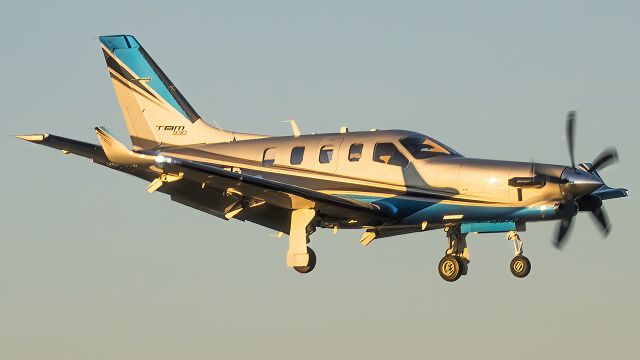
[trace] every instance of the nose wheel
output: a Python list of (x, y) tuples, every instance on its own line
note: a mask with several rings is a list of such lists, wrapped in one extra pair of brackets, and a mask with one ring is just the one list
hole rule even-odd
[(530, 260), (526, 257), (522, 255), (518, 255), (513, 258), (510, 264), (510, 269), (512, 274), (518, 278), (522, 278), (526, 277), (529, 273), (531, 269), (531, 265)]
[(510, 263), (510, 267), (511, 273), (515, 276), (519, 278), (523, 278), (527, 276), (531, 269), (531, 264), (529, 259), (523, 255), (523, 242), (519, 235), (516, 231), (512, 231), (507, 234), (507, 239), (513, 242), (514, 246), (514, 257)]

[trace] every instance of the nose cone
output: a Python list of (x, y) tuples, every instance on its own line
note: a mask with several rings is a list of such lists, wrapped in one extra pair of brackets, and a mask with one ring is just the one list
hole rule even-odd
[(578, 168), (575, 169), (568, 167), (562, 173), (561, 179), (565, 180), (566, 182), (562, 187), (563, 195), (567, 197), (578, 198), (589, 194), (604, 185), (603, 181), (598, 176)]

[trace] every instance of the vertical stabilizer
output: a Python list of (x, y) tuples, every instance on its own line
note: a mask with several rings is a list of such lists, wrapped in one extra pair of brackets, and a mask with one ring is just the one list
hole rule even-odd
[(239, 134), (215, 128), (204, 122), (171, 81), (132, 35), (99, 36), (102, 49), (112, 81), (133, 145), (135, 149), (147, 149), (164, 146), (222, 142), (263, 137), (259, 135)]

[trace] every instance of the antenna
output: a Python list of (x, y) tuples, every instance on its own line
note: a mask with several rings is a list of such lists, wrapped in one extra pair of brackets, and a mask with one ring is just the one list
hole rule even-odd
[(292, 119), (290, 120), (285, 120), (281, 122), (286, 122), (290, 123), (294, 136), (295, 137), (299, 137), (301, 134), (300, 130), (296, 122), (297, 121)]

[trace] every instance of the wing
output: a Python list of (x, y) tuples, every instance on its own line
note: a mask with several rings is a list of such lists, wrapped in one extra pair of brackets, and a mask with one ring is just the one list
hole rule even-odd
[(315, 208), (319, 227), (329, 227), (337, 226), (359, 228), (363, 226), (380, 226), (393, 220), (395, 213), (390, 209), (382, 208), (374, 204), (340, 197), (280, 182), (246, 174), (204, 163), (172, 158), (167, 161), (148, 165), (129, 165), (117, 164), (109, 160), (101, 146), (93, 144), (48, 134), (16, 136), (21, 139), (47, 146), (92, 159), (96, 163), (143, 179), (151, 182), (150, 189), (170, 195), (172, 200), (226, 220), (234, 218), (259, 224), (284, 233), (289, 233), (291, 211), (296, 209)]

